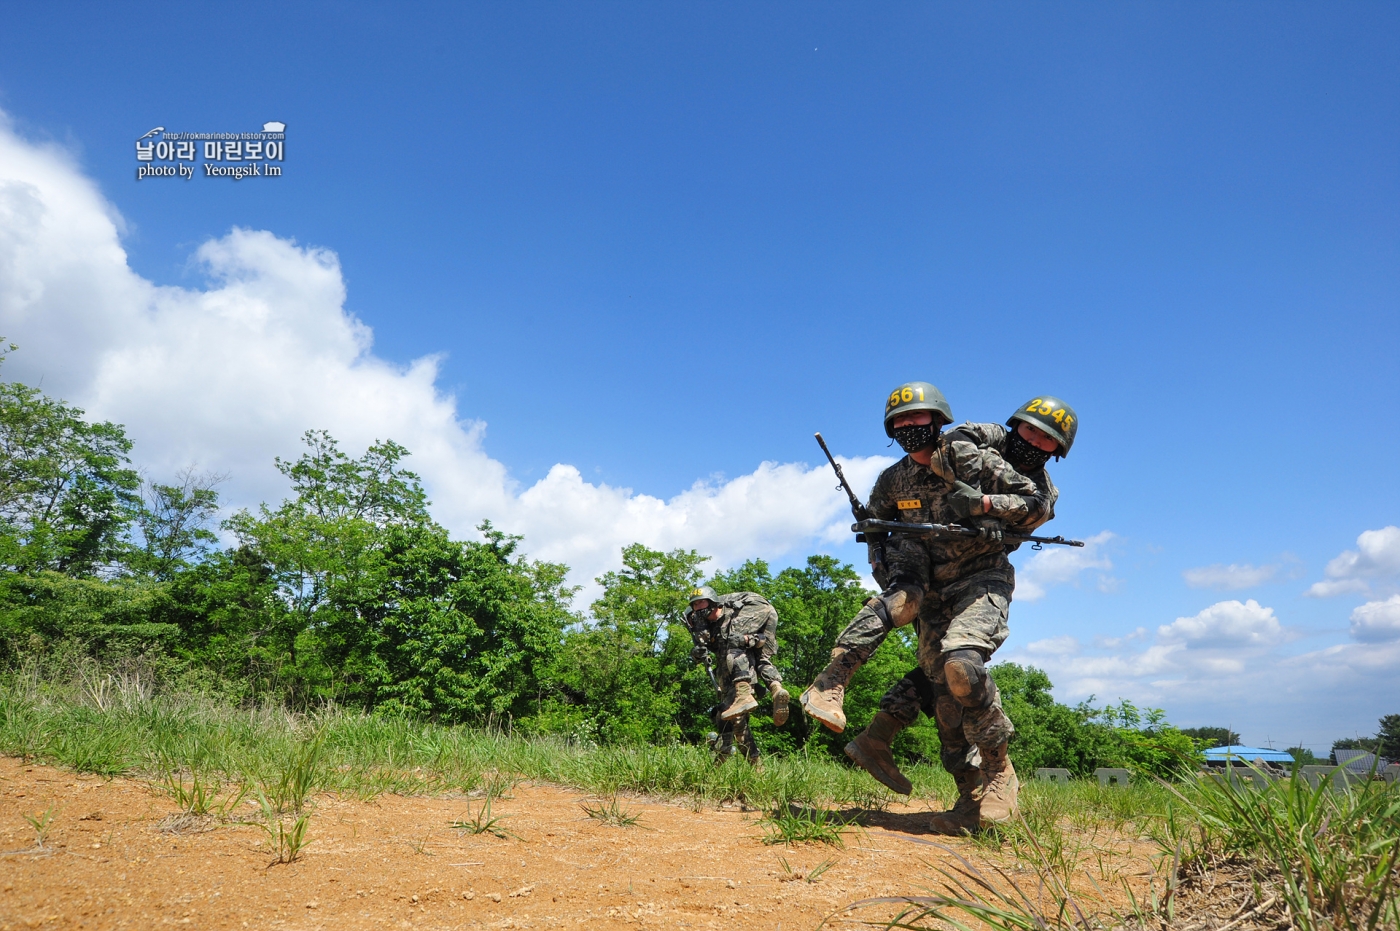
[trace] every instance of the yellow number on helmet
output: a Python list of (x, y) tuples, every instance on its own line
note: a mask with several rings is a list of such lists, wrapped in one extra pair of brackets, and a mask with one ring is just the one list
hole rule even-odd
[(1033, 413), (1037, 411), (1041, 403), (1041, 398), (1036, 398), (1027, 404), (1025, 411)]
[(1052, 415), (1052, 419), (1059, 423), (1063, 424), (1065, 413), (1064, 409), (1056, 409)]
[(908, 387), (904, 387), (900, 393), (900, 397), (903, 402), (907, 403), (913, 401), (913, 393), (912, 389)]

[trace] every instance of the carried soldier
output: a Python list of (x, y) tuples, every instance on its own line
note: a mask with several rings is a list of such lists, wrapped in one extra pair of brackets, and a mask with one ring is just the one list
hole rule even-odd
[[(872, 723), (846, 747), (847, 755), (891, 789), (906, 794), (913, 788), (895, 763), (889, 744), (924, 709), (934, 716), (942, 744), (941, 762), (954, 777), (960, 794), (952, 810), (935, 816), (931, 827), (944, 833), (961, 833), (1014, 816), (1019, 783), (1006, 749), (1013, 730), (985, 664), (1008, 635), (1007, 618), (1015, 577), (1006, 553), (1023, 539), (1079, 545), (1075, 541), (1024, 536), (1052, 516), (1057, 492), (1042, 469), (1046, 458), (1067, 453), (1078, 425), (1073, 411), (1057, 399), (1042, 397), (1013, 413), (1010, 432), (990, 425), (965, 425), (944, 435), (941, 431), (953, 418), (945, 397), (930, 383), (915, 382), (901, 386), (886, 399), (885, 430), (908, 454), (879, 476), (864, 515), (856, 513), (870, 546), (872, 569), (884, 590), (867, 603), (838, 638), (830, 664), (802, 695), (803, 710), (837, 733), (844, 729), (843, 696), (851, 677), (894, 628), (917, 621), (919, 667), (886, 694)], [(1016, 470), (1002, 451), (1038, 476)]]
[(773, 722), (780, 726), (788, 721), (789, 693), (783, 688), (780, 673), (771, 660), (777, 648), (776, 634), (777, 612), (766, 598), (754, 592), (736, 592), (719, 596), (711, 586), (700, 586), (690, 593), (690, 608), (684, 617), (684, 622), (693, 639), (692, 660), (710, 665), (710, 655), (715, 656), (711, 676), (720, 694), (720, 704), (715, 713), (719, 753), (724, 757), (741, 749), (749, 763), (757, 762), (759, 754), (749, 724), (749, 713), (759, 706), (753, 688), (761, 678), (773, 699)]

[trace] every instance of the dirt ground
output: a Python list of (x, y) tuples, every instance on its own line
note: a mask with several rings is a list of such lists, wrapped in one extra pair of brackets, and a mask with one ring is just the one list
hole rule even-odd
[[(514, 837), (458, 834), (449, 823), (468, 817), (468, 799), (381, 797), (371, 803), (322, 795), (310, 823), (309, 844), (296, 862), (272, 865), (266, 834), (252, 824), (221, 824), (193, 833), (171, 833), (161, 825), (178, 810), (170, 798), (143, 782), (89, 776), (0, 757), (0, 928), (150, 928), (171, 925), (213, 929), (524, 928), (815, 928), (826, 918), (833, 928), (879, 917), (874, 911), (844, 912), (844, 905), (864, 897), (918, 894), (929, 886), (930, 864), (952, 862), (949, 854), (919, 841), (928, 806), (873, 814), (866, 829), (846, 834), (846, 848), (764, 846), (758, 812), (690, 808), (657, 800), (624, 798), (624, 808), (641, 817), (638, 827), (617, 828), (589, 818), (580, 808), (591, 797), (562, 787), (522, 783), (493, 808)], [(23, 817), (56, 811), (43, 849), (34, 849), (35, 831)], [(937, 838), (981, 866), (987, 861), (972, 841)], [(814, 883), (797, 877), (828, 859), (835, 861)]]

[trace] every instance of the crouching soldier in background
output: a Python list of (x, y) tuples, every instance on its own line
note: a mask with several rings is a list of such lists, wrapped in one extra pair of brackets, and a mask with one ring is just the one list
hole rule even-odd
[(690, 593), (690, 609), (683, 618), (695, 644), (691, 653), (693, 661), (703, 662), (711, 652), (716, 656), (717, 687), (721, 694), (721, 704), (715, 716), (719, 739), (718, 751), (723, 755), (742, 749), (749, 762), (757, 762), (758, 752), (748, 724), (749, 713), (758, 706), (753, 687), (761, 677), (773, 698), (773, 721), (780, 726), (788, 720), (789, 694), (783, 687), (780, 673), (771, 661), (777, 648), (776, 637), (777, 612), (765, 598), (753, 592), (737, 592), (720, 596), (710, 586), (701, 586)]

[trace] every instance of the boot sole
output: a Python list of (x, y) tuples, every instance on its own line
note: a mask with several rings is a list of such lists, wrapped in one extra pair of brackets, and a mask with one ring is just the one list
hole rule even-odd
[(845, 725), (844, 714), (839, 721), (813, 708), (807, 698), (805, 691), (800, 699), (800, 703), (806, 715), (819, 721), (823, 726), (836, 733), (844, 733)]
[(789, 720), (789, 704), (790, 700), (788, 695), (785, 692), (782, 696), (774, 698), (772, 719), (775, 726), (782, 726)]
[(729, 721), (734, 720), (746, 713), (758, 707), (758, 702), (751, 698), (748, 702), (736, 707), (728, 709), (721, 714), (721, 720)]
[(844, 749), (845, 755), (883, 785), (895, 792), (902, 795), (909, 795), (912, 790), (912, 784), (900, 785), (872, 760), (865, 756), (854, 740), (846, 745)]

